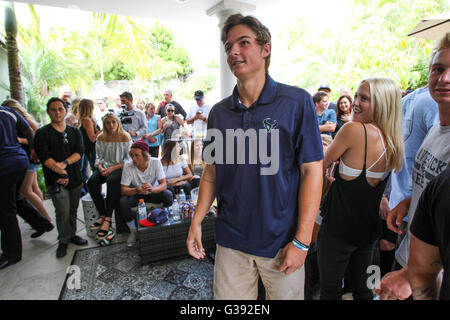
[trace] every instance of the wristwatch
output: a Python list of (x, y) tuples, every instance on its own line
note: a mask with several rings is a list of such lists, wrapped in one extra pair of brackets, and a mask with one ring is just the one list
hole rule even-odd
[(65, 166), (69, 166), (69, 164), (67, 160), (62, 161), (67, 165)]

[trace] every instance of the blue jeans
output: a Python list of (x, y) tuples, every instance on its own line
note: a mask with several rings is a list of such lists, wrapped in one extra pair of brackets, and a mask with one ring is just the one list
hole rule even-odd
[(96, 157), (95, 153), (91, 154), (83, 154), (81, 160), (81, 173), (82, 177), (83, 185), (81, 192), (84, 194), (88, 192), (88, 188), (87, 184), (88, 178), (88, 164), (91, 168), (91, 172), (95, 170), (94, 164), (95, 166), (95, 161)]

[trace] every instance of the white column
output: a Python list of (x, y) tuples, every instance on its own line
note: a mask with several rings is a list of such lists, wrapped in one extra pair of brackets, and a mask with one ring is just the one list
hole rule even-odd
[[(220, 32), (224, 23), (229, 16), (233, 14), (240, 13), (244, 15), (248, 14), (256, 9), (256, 6), (251, 4), (236, 1), (222, 0), (217, 4), (213, 7), (206, 11), (209, 16), (216, 15), (219, 21), (218, 26)], [(220, 67), (220, 99), (226, 98), (227, 96), (231, 95), (233, 89), (236, 84), (236, 79), (229, 69), (227, 62), (227, 57), (223, 48), (223, 45), (220, 38), (220, 33), (219, 31), (220, 53), (219, 65)]]
[[(222, 99), (232, 94), (233, 89), (236, 84), (236, 79), (230, 70), (227, 61), (227, 56), (224, 49), (223, 44), (219, 38), (220, 44), (220, 64), (219, 62), (220, 70), (220, 98)], [(216, 13), (219, 19), (219, 30), (221, 30), (225, 21), (229, 16), (239, 12), (232, 10), (223, 10)]]

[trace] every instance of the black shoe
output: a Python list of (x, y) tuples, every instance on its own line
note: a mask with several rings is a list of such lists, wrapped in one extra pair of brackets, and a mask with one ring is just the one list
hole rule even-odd
[(21, 259), (12, 260), (7, 258), (6, 257), (5, 255), (1, 255), (0, 258), (0, 269), (3, 269), (9, 266), (10, 265), (14, 264), (20, 261)]
[(75, 236), (70, 239), (70, 240), (73, 244), (80, 245), (84, 245), (88, 244), (88, 241), (78, 236)]
[(43, 229), (38, 230), (32, 234), (31, 235), (30, 237), (32, 238), (36, 238), (40, 237), (43, 233), (48, 232), (54, 229), (54, 225), (53, 224), (49, 224), (48, 226)]
[(67, 252), (67, 246), (69, 245), (62, 243), (61, 242), (58, 246), (56, 253), (56, 257), (58, 258), (62, 258), (62, 257), (66, 256)]

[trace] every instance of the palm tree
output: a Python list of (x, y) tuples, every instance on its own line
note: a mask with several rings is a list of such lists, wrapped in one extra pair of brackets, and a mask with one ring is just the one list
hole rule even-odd
[(5, 20), (6, 42), (8, 61), (10, 88), (11, 97), (19, 102), (24, 106), (24, 98), (20, 67), (19, 52), (16, 39), (18, 30), (16, 17), (15, 15), (14, 6), (13, 2), (7, 2), (5, 5)]
[[(15, 64), (17, 71), (9, 73), (17, 80), (21, 79), (18, 67), (18, 51), (16, 47), (20, 48), (20, 64), (22, 68), (22, 82), (19, 90), (26, 98), (17, 98), (23, 103), (25, 99), (27, 108), (40, 122), (46, 122), (45, 107), (45, 101), (51, 93), (56, 91), (60, 85), (68, 85), (76, 92), (88, 91), (94, 79), (99, 79), (103, 84), (105, 73), (110, 77), (116, 70), (120, 73), (124, 70), (125, 79), (135, 79), (137, 95), (144, 91), (143, 86), (147, 86), (163, 79), (171, 79), (182, 73), (182, 66), (176, 61), (172, 61), (161, 57), (160, 50), (151, 29), (136, 22), (130, 17), (99, 13), (94, 13), (94, 28), (86, 35), (82, 35), (75, 31), (67, 32), (63, 27), (53, 27), (48, 35), (41, 34), (40, 19), (33, 5), (29, 5), (31, 17), (31, 24), (25, 28), (15, 23), (12, 4), (8, 3), (10, 8), (7, 12), (12, 18), (13, 24), (8, 25), (8, 32), (15, 41), (16, 34), (18, 43), (14, 42), (16, 55), (16, 64), (10, 63), (10, 67)], [(15, 86), (11, 83), (11, 93)], [(13, 98), (19, 96), (12, 93)]]
[(114, 64), (120, 62), (125, 66), (138, 78), (145, 81), (149, 79), (152, 65), (165, 62), (158, 59), (156, 50), (154, 47), (154, 41), (153, 37), (146, 28), (135, 22), (129, 17), (112, 14), (98, 13), (93, 14), (94, 18), (95, 32), (99, 38), (99, 42), (94, 46), (98, 49), (94, 51), (97, 56), (95, 60), (103, 67), (110, 68)]
[[(101, 83), (104, 83), (104, 73), (111, 74), (112, 71), (122, 70), (126, 80), (133, 80), (130, 84), (132, 89), (137, 95), (141, 95), (145, 91), (159, 92), (152, 87), (155, 82), (158, 83), (163, 79), (172, 79), (183, 73), (183, 67), (176, 61), (172, 61), (162, 58), (158, 42), (152, 29), (134, 21), (131, 17), (96, 12), (93, 14), (94, 20), (94, 30), (88, 34), (90, 36), (85, 40), (90, 40), (90, 43), (83, 43), (79, 45), (88, 49), (90, 58), (88, 63), (92, 65), (91, 70), (96, 70)], [(173, 43), (173, 37), (168, 41)]]
[(83, 61), (72, 54), (74, 47), (61, 46), (58, 30), (53, 32), (47, 37), (40, 33), (40, 19), (33, 5), (29, 5), (31, 17), (31, 25), (27, 28), (19, 27), (20, 62), (23, 67), (23, 86), (27, 99), (27, 108), (37, 119), (45, 122), (45, 101), (50, 93), (58, 90), (61, 85), (68, 85), (73, 89), (77, 89), (81, 88), (88, 89), (89, 85), (92, 80), (88, 72), (83, 72)]

